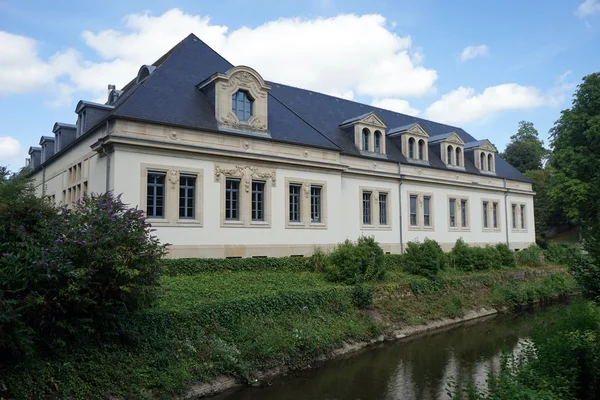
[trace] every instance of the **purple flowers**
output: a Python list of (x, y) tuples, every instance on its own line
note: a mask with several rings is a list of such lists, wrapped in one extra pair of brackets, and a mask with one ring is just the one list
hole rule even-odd
[(77, 274), (73, 271), (72, 270), (69, 274), (74, 277), (77, 277)]
[(4, 252), (3, 257), (8, 257), (11, 255), (9, 253), (5, 253)]
[(61, 238), (57, 238), (56, 241), (56, 243), (62, 243), (63, 242)]

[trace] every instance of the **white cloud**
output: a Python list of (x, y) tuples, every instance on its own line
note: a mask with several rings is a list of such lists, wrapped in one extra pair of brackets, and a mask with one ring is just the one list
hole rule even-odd
[[(17, 158), (20, 154), (21, 145), (20, 145), (19, 141), (9, 136), (0, 137), (0, 165), (4, 166), (12, 162), (18, 161)], [(19, 161), (22, 163), (22, 160)]]
[[(435, 91), (436, 70), (422, 66), (423, 55), (413, 47), (410, 36), (401, 37), (387, 28), (385, 18), (380, 15), (340, 15), (335, 17), (310, 19), (284, 18), (268, 22), (254, 28), (244, 27), (230, 32), (227, 26), (212, 24), (210, 18), (185, 13), (178, 9), (172, 9), (161, 15), (133, 14), (126, 17), (124, 30), (87, 31), (82, 34), (84, 41), (103, 61), (97, 62), (81, 59), (77, 51), (69, 49), (45, 61), (40, 59), (37, 52), (37, 43), (32, 39), (14, 35), (0, 40), (0, 70), (10, 68), (0, 81), (0, 94), (22, 92), (53, 83), (62, 76), (61, 83), (68, 85), (57, 89), (58, 99), (51, 102), (53, 106), (63, 104), (75, 91), (91, 93), (93, 97), (104, 97), (109, 83), (122, 87), (134, 78), (141, 65), (152, 63), (191, 32), (195, 34), (234, 64), (246, 64), (256, 69), (267, 79), (296, 86), (351, 98), (355, 96), (390, 97), (420, 96)], [(14, 84), (17, 77), (25, 86)], [(8, 49), (3, 49), (2, 43), (9, 43)]]
[(487, 45), (483, 44), (484, 45), (472, 46), (468, 46), (464, 48), (460, 56), (460, 61), (464, 62), (477, 57), (481, 57), (485, 56), (489, 54), (489, 49)]
[(476, 93), (475, 89), (462, 86), (444, 95), (437, 101), (430, 105), (425, 112), (426, 117), (436, 121), (457, 125), (487, 118), (501, 111), (536, 108), (543, 106), (556, 106), (560, 103), (559, 93), (551, 93), (545, 94), (535, 87), (522, 86), (512, 82), (486, 88), (482, 93)]
[(421, 111), (415, 108), (410, 105), (408, 101), (402, 99), (392, 98), (384, 98), (382, 99), (376, 99), (371, 102), (373, 106), (405, 114), (413, 116), (417, 116)]
[(575, 15), (581, 18), (598, 13), (600, 13), (600, 2), (597, 0), (586, 0), (579, 5), (575, 12)]

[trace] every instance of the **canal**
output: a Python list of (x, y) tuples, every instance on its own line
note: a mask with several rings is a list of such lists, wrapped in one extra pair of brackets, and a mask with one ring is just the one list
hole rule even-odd
[(549, 321), (568, 311), (569, 305), (558, 305), (539, 310), (500, 315), (483, 320), (473, 321), (442, 331), (432, 332), (413, 339), (390, 342), (362, 350), (349, 356), (329, 361), (314, 369), (296, 372), (274, 379), (260, 387), (246, 387), (236, 389), (208, 398), (212, 400), (401, 400), (417, 399), (422, 400), (448, 399), (447, 388), (451, 379), (459, 385), (474, 384), (484, 388), (488, 372), (492, 369), (498, 370), (503, 349), (516, 353), (527, 339), (535, 321)]

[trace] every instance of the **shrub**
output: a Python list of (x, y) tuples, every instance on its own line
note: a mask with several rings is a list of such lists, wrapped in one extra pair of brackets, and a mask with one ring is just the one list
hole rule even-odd
[[(166, 275), (171, 276), (187, 275), (188, 276), (211, 272), (220, 272), (229, 271), (233, 272), (246, 271), (278, 271), (297, 272), (312, 271), (317, 268), (315, 257), (288, 257), (270, 258), (233, 258), (229, 259), (217, 258), (193, 258), (167, 259), (163, 260)], [(323, 252), (322, 257), (327, 257)]]
[(549, 263), (566, 266), (569, 266), (581, 259), (584, 255), (581, 249), (578, 245), (569, 243), (562, 243), (558, 244), (554, 243), (549, 243), (546, 249), (543, 250), (543, 254), (547, 262)]
[(449, 255), (450, 263), (453, 267), (464, 271), (483, 270), (498, 268), (502, 266), (502, 258), (500, 252), (497, 247), (493, 246), (480, 247), (474, 246), (470, 246), (464, 242), (462, 238), (459, 238), (456, 242), (454, 247)]
[(444, 268), (446, 263), (446, 258), (445, 254), (437, 242), (426, 238), (423, 243), (415, 242), (409, 242), (403, 260), (404, 267), (408, 273), (421, 275), (429, 277), (435, 276), (438, 272)]
[(528, 248), (522, 250), (516, 253), (515, 256), (517, 264), (525, 266), (534, 267), (544, 266), (544, 259), (542, 250), (539, 246), (535, 244), (531, 244)]
[(509, 248), (507, 244), (503, 243), (499, 243), (494, 247), (496, 248), (499, 264), (504, 267), (508, 267), (512, 268), (516, 267), (515, 252)]
[(361, 236), (356, 243), (348, 240), (340, 244), (331, 252), (327, 258), (327, 263), (325, 269), (325, 275), (326, 279), (332, 282), (339, 282), (347, 284), (353, 284), (364, 281), (365, 282), (374, 281), (383, 278), (385, 265), (383, 251), (376, 241), (371, 237)]
[(449, 256), (451, 261), (451, 266), (460, 270), (466, 271), (470, 271), (474, 270), (474, 261), (472, 257), (473, 255), (470, 247), (466, 244), (462, 238), (460, 238), (456, 241), (455, 245), (451, 251)]
[(319, 272), (319, 273), (324, 271), (327, 257), (327, 254), (320, 248), (316, 248), (314, 252), (309, 259), (309, 263), (314, 271), (315, 272)]
[(384, 259), (386, 270), (401, 269), (402, 269), (403, 263), (403, 255), (401, 254), (384, 254)]

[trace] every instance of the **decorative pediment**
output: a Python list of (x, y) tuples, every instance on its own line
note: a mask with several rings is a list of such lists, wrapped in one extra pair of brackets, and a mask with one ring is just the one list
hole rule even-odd
[(343, 128), (358, 124), (366, 125), (370, 127), (377, 128), (381, 128), (385, 130), (388, 126), (373, 112), (369, 112), (369, 113), (354, 117), (347, 120), (341, 123), (340, 126)]
[(248, 165), (239, 165), (223, 167), (219, 165), (215, 165), (214, 175), (215, 177), (215, 182), (219, 182), (221, 177), (237, 177), (242, 179), (245, 191), (249, 193), (252, 179), (257, 179), (270, 180), (273, 187), (276, 185), (276, 175), (274, 170), (270, 170)]
[(489, 140), (485, 139), (484, 143), (480, 146), (481, 149), (492, 152), (496, 152), (496, 150), (495, 148)]
[(466, 144), (464, 142), (456, 132), (453, 132), (446, 140), (446, 141), (454, 144), (462, 145)]
[(496, 149), (490, 141), (486, 139), (478, 141), (466, 143), (465, 146), (465, 150), (473, 150), (477, 149), (490, 152), (496, 153), (497, 151)]
[(420, 137), (429, 138), (429, 134), (421, 127), (419, 123), (414, 123), (407, 125), (390, 129), (387, 135), (392, 137), (405, 134), (409, 134)]
[(410, 133), (416, 136), (425, 137), (425, 138), (429, 138), (429, 134), (419, 125), (421, 124), (416, 123), (405, 132)]

